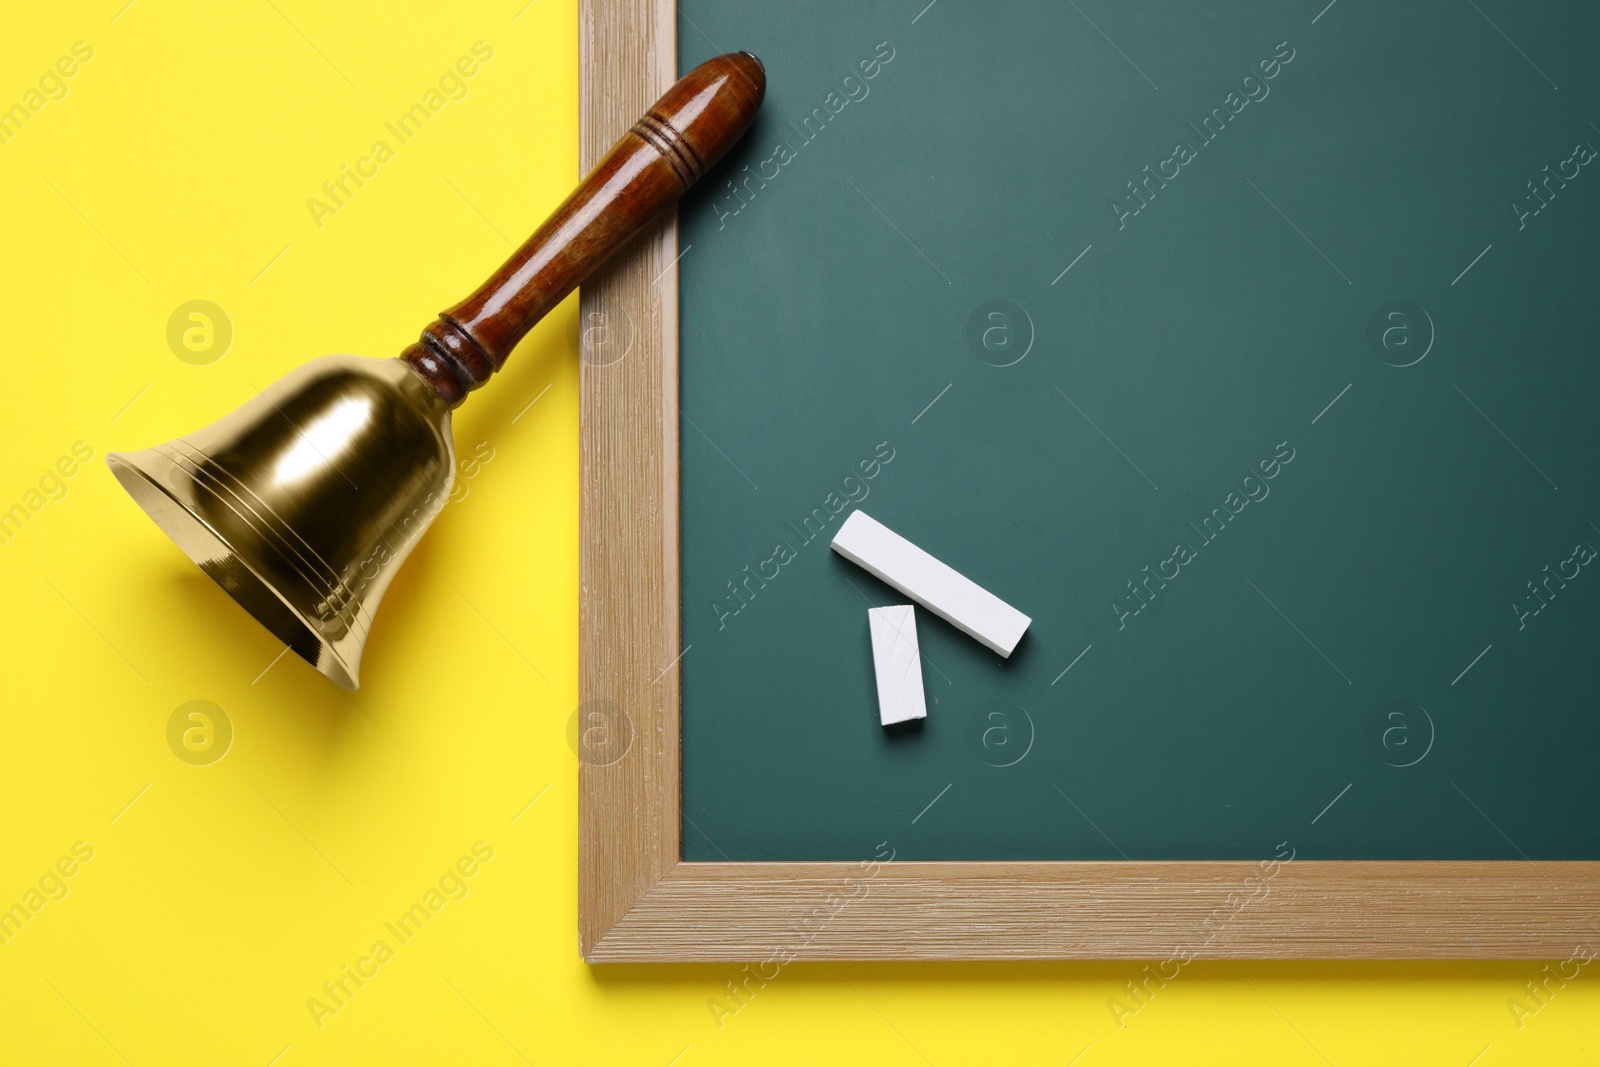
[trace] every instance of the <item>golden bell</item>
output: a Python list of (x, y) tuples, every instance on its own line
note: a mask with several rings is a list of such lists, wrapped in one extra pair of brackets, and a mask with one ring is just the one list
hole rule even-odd
[(139, 452), (110, 454), (106, 461), (122, 485), (181, 549), (272, 633), (342, 687), (356, 688), (363, 645), (378, 603), (401, 563), (448, 498), (455, 470), (449, 406), (402, 360), (330, 355), (302, 366), (225, 418), (197, 432)]
[(765, 75), (759, 60), (745, 52), (711, 58), (685, 75), (634, 124), (569, 197), (481, 288), (439, 317), (397, 360), (329, 355), (294, 371), (227, 417), (196, 433), (140, 452), (110, 454), (106, 461), (124, 488), (189, 557), (286, 645), (342, 687), (356, 689), (364, 642), (379, 602), (398, 568), (448, 499), (455, 471), (450, 412), (501, 367), (527, 331), (694, 183), (749, 128), (764, 95)]

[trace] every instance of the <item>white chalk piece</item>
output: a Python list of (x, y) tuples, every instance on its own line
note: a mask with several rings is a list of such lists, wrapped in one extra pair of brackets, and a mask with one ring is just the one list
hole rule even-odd
[(898, 605), (869, 609), (868, 615), (881, 726), (927, 717), (914, 612), (912, 605)]
[(1009, 657), (1030, 624), (1030, 618), (858, 509), (845, 520), (831, 543), (833, 550), (960, 629), (1003, 657)]

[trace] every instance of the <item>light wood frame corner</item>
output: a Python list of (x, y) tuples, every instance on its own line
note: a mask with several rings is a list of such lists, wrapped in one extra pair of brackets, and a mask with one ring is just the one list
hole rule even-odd
[[(1592, 936), (1600, 906), (1600, 862), (1253, 862), (685, 863), (680, 859), (679, 492), (677, 227), (671, 219), (636, 243), (581, 292), (583, 323), (609, 329), (620, 359), (581, 365), (580, 702), (615, 706), (633, 735), (625, 756), (612, 764), (581, 763), (579, 779), (579, 919), (581, 952), (592, 962), (791, 959), (1282, 958), (1564, 957)], [(676, 77), (676, 9), (671, 0), (580, 0), (581, 158), (588, 170)]]

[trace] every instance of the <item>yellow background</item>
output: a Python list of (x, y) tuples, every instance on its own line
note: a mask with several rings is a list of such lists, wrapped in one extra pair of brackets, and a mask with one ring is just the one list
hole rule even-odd
[[(1591, 965), (1518, 1026), (1509, 1007), (1540, 964), (1194, 964), (1118, 1029), (1108, 1006), (1138, 965), (793, 965), (718, 1026), (711, 1008), (736, 966), (589, 968), (578, 959), (575, 926), (575, 758), (564, 737), (576, 703), (577, 381), (573, 300), (533, 332), (495, 383), (456, 414), (460, 453), (486, 441), (495, 455), (439, 519), (388, 595), (369, 644), (359, 693), (339, 691), (276, 643), (181, 555), (117, 487), (102, 456), (163, 441), (221, 416), (299, 362), (326, 352), (395, 355), (438, 310), (466, 294), (565, 195), (577, 172), (577, 17), (573, 0), (326, 6), (299, 0), (245, 0), (224, 4), (102, 0), (97, 3), (8, 5), (0, 41), (0, 106), (10, 106), (80, 39), (95, 53), (0, 151), (6, 375), (0, 509), (20, 502), (79, 440), (96, 456), (0, 550), (5, 689), (0, 712), (0, 908), (20, 901), (79, 840), (95, 852), (0, 950), (0, 1062), (96, 1064), (637, 1063), (1081, 1063), (1472, 1064), (1594, 1062), (1600, 1019), (1600, 967)], [(204, 367), (181, 361), (167, 345), (168, 316), (193, 298), (221, 305), (235, 330), (226, 356)], [(230, 750), (208, 767), (181, 762), (167, 743), (168, 717), (191, 699), (219, 705), (234, 728)], [(480, 39), (495, 53), (410, 144), (397, 145), (384, 130)], [(408, 944), (384, 930), (480, 840), (495, 852)], [(305, 203), (381, 137), (397, 154), (319, 229)], [(396, 955), (320, 1025), (306, 1003), (383, 939)]]

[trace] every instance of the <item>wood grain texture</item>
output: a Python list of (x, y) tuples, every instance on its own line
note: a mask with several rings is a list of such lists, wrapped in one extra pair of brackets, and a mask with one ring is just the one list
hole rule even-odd
[(1158, 960), (1249, 958), (1566, 958), (1580, 942), (1595, 943), (1600, 903), (1600, 862), (1289, 862), (1268, 875), (1257, 862), (884, 863), (871, 875), (859, 863), (678, 863), (589, 954), (591, 961), (682, 961), (1010, 959), (1128, 958)]
[[(1600, 939), (1600, 862), (1290, 862), (1267, 878), (1262, 864), (1245, 862), (857, 863), (684, 863), (680, 862), (679, 507), (677, 232), (671, 221), (644, 235), (582, 289), (584, 328), (631, 330), (631, 347), (615, 363), (586, 359), (581, 369), (580, 700), (615, 703), (628, 717), (634, 738), (626, 757), (608, 766), (582, 764), (579, 779), (579, 919), (581, 952), (594, 962), (806, 959), (1565, 958), (1578, 943)], [(581, 0), (582, 164), (590, 167), (675, 75), (675, 9), (668, 0)]]
[[(610, 765), (579, 763), (579, 942), (585, 956), (679, 859), (679, 687), (677, 670), (664, 670), (679, 653), (678, 540), (677, 273), (669, 268), (677, 254), (676, 218), (647, 231), (581, 288), (580, 327), (627, 339), (622, 355), (585, 348), (580, 370), (580, 709), (605, 701), (618, 708), (633, 737), (626, 756)], [(583, 0), (580, 6), (580, 163), (587, 171), (675, 78), (675, 10), (670, 0)]]
[(500, 370), (517, 344), (538, 321), (644, 229), (706, 172), (751, 125), (764, 95), (766, 76), (758, 60), (746, 52), (713, 57), (690, 71), (644, 109), (566, 199), (483, 285), (461, 302), (442, 313), (400, 356), (453, 408)]

